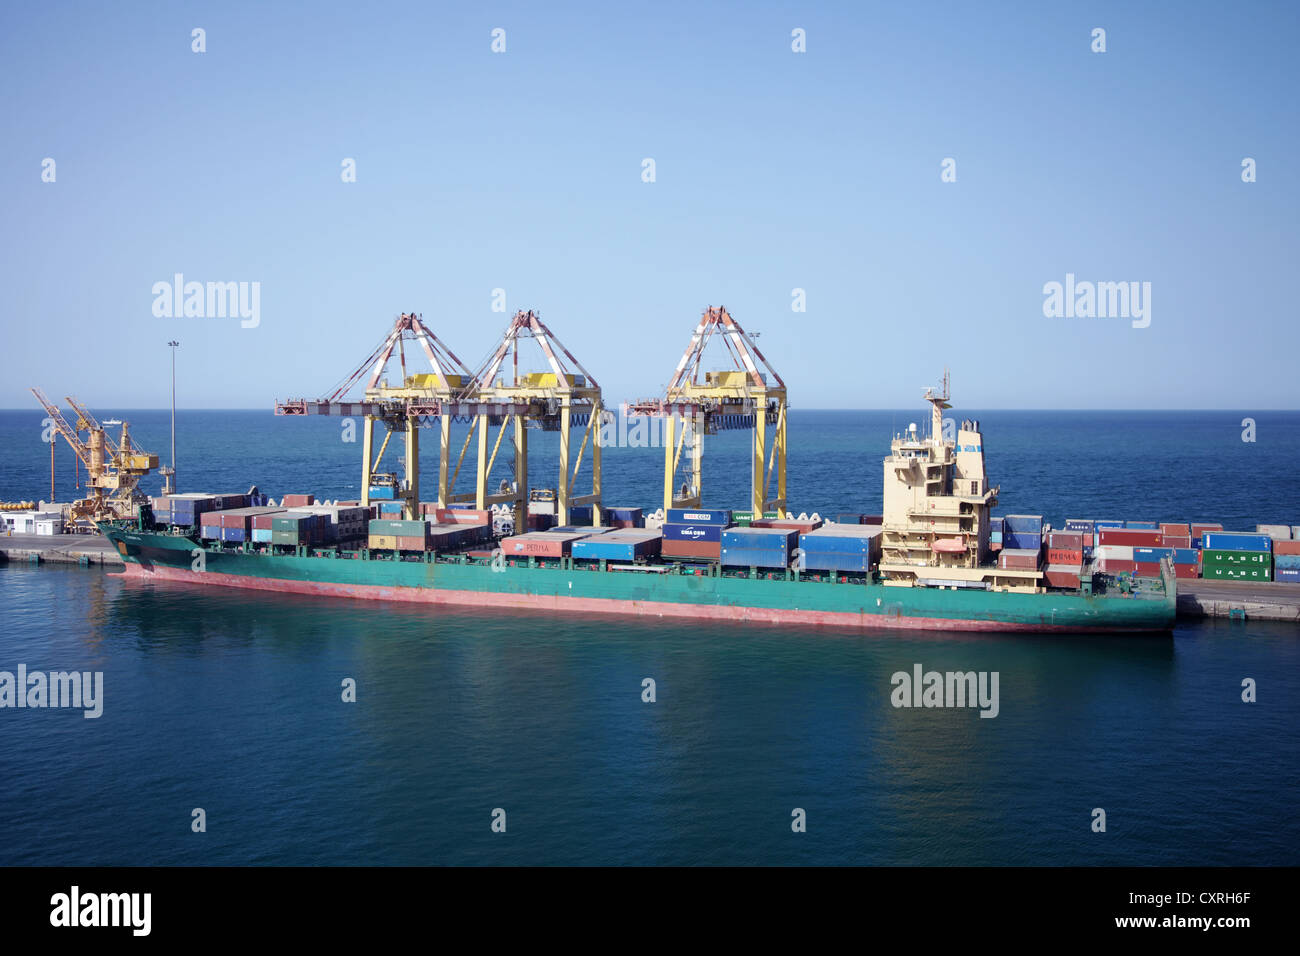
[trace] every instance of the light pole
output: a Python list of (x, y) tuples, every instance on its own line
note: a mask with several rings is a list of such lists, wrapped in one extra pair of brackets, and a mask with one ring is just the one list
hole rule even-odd
[(170, 472), (168, 476), (164, 493), (171, 494), (176, 492), (175, 474), (176, 460), (175, 427), (175, 359), (176, 349), (180, 344), (176, 339), (168, 342), (171, 351), (171, 459)]

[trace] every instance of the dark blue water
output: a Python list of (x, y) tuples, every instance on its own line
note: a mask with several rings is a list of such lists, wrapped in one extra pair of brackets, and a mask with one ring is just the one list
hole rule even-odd
[[(0, 864), (451, 863), (1295, 864), (1299, 861), (1300, 649), (1295, 626), (1196, 623), (1161, 639), (924, 635), (438, 610), (122, 581), (97, 569), (0, 567), (0, 668), (103, 670), (104, 716), (92, 721), (71, 710), (0, 710)], [(1211, 518), (1239, 528), (1260, 521), (1300, 523), (1294, 469), (1300, 458), (1300, 414), (1257, 413), (1258, 442), (1241, 443), (1240, 415), (1225, 413), (985, 413), (979, 414), (1005, 511), (1076, 517)], [(180, 438), (182, 486), (197, 490), (312, 490), (327, 496), (355, 496), (359, 446), (338, 441), (338, 422), (277, 420), (261, 413), (186, 413)], [(796, 510), (876, 510), (889, 434), (918, 414), (796, 412), (791, 425), (791, 498)], [(927, 669), (999, 672), (1000, 716), (981, 720), (975, 710), (892, 708), (890, 675), (918, 663)], [(39, 445), (39, 413), (0, 413), (0, 497), (47, 497), (49, 448)], [(653, 506), (661, 451), (617, 448), (606, 455), (608, 501)], [(743, 500), (748, 468), (743, 437), (710, 439), (706, 499), (722, 505)], [(161, 452), (167, 442), (165, 413), (129, 412), (141, 443)], [(71, 462), (60, 448), (60, 498), (72, 487)], [(1241, 681), (1257, 680), (1259, 703), (1241, 702)], [(793, 808), (807, 810), (807, 833), (790, 832)], [(642, 703), (642, 678), (656, 679), (658, 702)], [(207, 811), (207, 833), (190, 832), (193, 808)], [(340, 682), (357, 680), (358, 702), (341, 702)], [(1107, 810), (1107, 833), (1090, 831), (1094, 807)], [(491, 832), (491, 812), (506, 809), (507, 833)], [(431, 470), (437, 454), (429, 441), (422, 457)]]

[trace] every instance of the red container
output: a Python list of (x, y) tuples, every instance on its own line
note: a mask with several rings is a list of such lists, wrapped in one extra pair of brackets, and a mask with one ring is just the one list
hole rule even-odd
[[(1080, 551), (1084, 546), (1084, 536), (1082, 532), (1068, 531), (1052, 531), (1047, 534), (1047, 545), (1049, 550), (1059, 550)], [(1077, 564), (1081, 562), (1081, 555), (1079, 561), (1067, 560), (1051, 563), (1070, 564)]]
[(821, 525), (822, 521), (806, 521), (775, 519), (759, 519), (751, 522), (751, 527), (758, 528), (785, 529), (793, 529), (805, 533), (818, 529)]
[(1190, 535), (1194, 538), (1199, 538), (1206, 532), (1223, 531), (1223, 526), (1219, 523), (1192, 523), (1190, 526)]
[(265, 513), (252, 516), (252, 529), (272, 530), (273, 526), (273, 519), (277, 515), (274, 513)]
[(1272, 550), (1274, 555), (1300, 555), (1300, 540), (1274, 540), (1272, 543)]
[(1161, 546), (1165, 547), (1187, 549), (1191, 548), (1191, 543), (1192, 539), (1190, 534), (1170, 534), (1162, 532), (1161, 538), (1162, 538)]
[(1122, 529), (1102, 528), (1099, 533), (1099, 543), (1103, 545), (1110, 544), (1125, 545), (1137, 547), (1161, 547), (1161, 532), (1155, 530), (1135, 529)]
[(1130, 560), (1110, 558), (1099, 561), (1099, 570), (1109, 574), (1116, 574), (1124, 572), (1134, 573), (1138, 567), (1137, 562)]
[(1135, 572), (1140, 576), (1157, 578), (1161, 576), (1161, 566), (1159, 562), (1135, 562)]
[(434, 514), (438, 523), (449, 524), (466, 524), (485, 525), (491, 523), (491, 510), (461, 509), (435, 509)]
[(1160, 530), (1163, 535), (1181, 535), (1191, 536), (1190, 526), (1185, 523), (1160, 523)]
[(1044, 571), (1046, 582), (1050, 587), (1077, 589), (1081, 586), (1082, 570), (1080, 566), (1072, 566), (1049, 565)]
[(1174, 567), (1175, 578), (1189, 578), (1194, 579), (1200, 577), (1200, 569), (1199, 565), (1183, 564), (1176, 564)]
[(999, 568), (1019, 570), (1037, 570), (1039, 566), (1040, 552), (1026, 549), (1005, 549), (999, 554), (998, 564)]
[(200, 514), (200, 528), (217, 527), (221, 527), (221, 512), (217, 511), (211, 511)]
[(501, 542), (502, 551), (507, 558), (535, 556), (540, 557), (559, 558), (569, 555), (572, 542), (588, 536), (580, 533), (552, 532), (531, 532), (527, 534), (504, 538)]
[(427, 543), (425, 537), (421, 536), (398, 536), (396, 539), (397, 550), (406, 551), (423, 551), (427, 550)]
[(1047, 552), (1047, 560), (1049, 565), (1081, 567), (1083, 560), (1082, 547), (1073, 549), (1059, 548), (1049, 548)]
[(715, 560), (720, 560), (721, 542), (691, 541), (664, 538), (662, 542), (661, 553), (664, 557), (691, 558)]
[(315, 504), (314, 495), (310, 494), (291, 494), (285, 495), (281, 506), (287, 508), (293, 508), (309, 506)]

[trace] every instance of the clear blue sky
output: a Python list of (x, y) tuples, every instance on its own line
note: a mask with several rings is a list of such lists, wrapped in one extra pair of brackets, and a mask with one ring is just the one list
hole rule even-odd
[[(5, 352), (0, 407), (29, 407), (28, 385), (77, 395), (99, 410), (167, 405), (167, 339), (179, 338), (182, 407), (269, 407), (276, 397), (322, 394), (365, 356), (399, 311), (416, 310), (472, 366), (490, 350), (509, 315), (491, 311), (491, 290), (504, 287), (509, 310), (534, 307), (604, 386), (609, 404), (662, 389), (705, 305), (723, 303), (752, 331), (802, 407), (910, 407), (948, 364), (960, 407), (1297, 408), (1300, 186), (1297, 99), (1300, 5), (1284, 3), (702, 4), (348, 4), (6, 4), (0, 14), (0, 198), (4, 227), (0, 272)], [(1042, 286), (1069, 273), (1082, 280), (1151, 282), (1151, 327), (1135, 330), (1126, 319), (1045, 319)], [(243, 330), (236, 319), (154, 318), (152, 285), (179, 272), (191, 280), (261, 282), (260, 327)], [(1242, 157), (1257, 160), (1258, 182), (1241, 182)], [(207, 53), (191, 53), (191, 28), (205, 28)], [(939, 181), (943, 158), (957, 160), (957, 183)], [(1090, 51), (1092, 28), (1106, 29), (1107, 53)], [(357, 160), (357, 183), (340, 181), (343, 158)], [(790, 52), (793, 28), (806, 30), (807, 53)], [(56, 159), (57, 182), (40, 182), (43, 158)], [(807, 312), (791, 312), (792, 288), (806, 289)], [(489, 50), (494, 27), (506, 29), (506, 53)], [(657, 182), (641, 182), (642, 158), (656, 160)]]

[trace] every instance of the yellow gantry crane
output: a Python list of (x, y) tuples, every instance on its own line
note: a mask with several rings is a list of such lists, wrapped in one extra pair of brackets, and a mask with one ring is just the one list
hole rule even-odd
[[(321, 415), (364, 418), (361, 503), (368, 506), (373, 500), (401, 500), (406, 518), (420, 517), (419, 427), (439, 425), (441, 442), (437, 500), (440, 508), (452, 501), (451, 489), (455, 476), (448, 473), (451, 420), (479, 412), (473, 377), (453, 352), (448, 349), (415, 313), (402, 313), (379, 345), (326, 397), (318, 400), (294, 399), (276, 403), (275, 414), (288, 416)], [(404, 434), (403, 475), (383, 469), (383, 459), (393, 434)], [(419, 345), (431, 371), (407, 373), (406, 344)], [(389, 385), (383, 376), (394, 354), (400, 361), (401, 385)], [(342, 399), (365, 377), (366, 383), (363, 401), (349, 402)], [(523, 409), (511, 406), (484, 408), (484, 413), (500, 417)], [(375, 423), (381, 423), (386, 430), (377, 450), (375, 446)]]
[[(158, 455), (134, 448), (129, 433), (129, 423), (123, 421), (119, 439), (115, 442), (85, 406), (70, 397), (65, 399), (77, 414), (76, 426), (69, 424), (60, 411), (38, 387), (30, 389), (45, 410), (53, 427), (68, 443), (87, 470), (87, 487), (91, 496), (73, 503), (70, 517), (73, 521), (84, 518), (95, 520), (128, 517), (134, 514), (136, 504), (148, 499), (138, 488), (139, 480), (158, 467)], [(84, 431), (89, 434), (84, 442), (79, 434)]]
[[(478, 438), (477, 480), (474, 498), (477, 509), (508, 502), (514, 503), (516, 527), (526, 529), (528, 506), (528, 426), (559, 432), (558, 486), (554, 498), (559, 525), (569, 524), (571, 508), (589, 504), (593, 507), (593, 525), (602, 524), (601, 475), (601, 428), (603, 408), (600, 386), (533, 310), (517, 312), (507, 327), (501, 341), (461, 395), (461, 401), (476, 401), (475, 424), (461, 452), (461, 462), (473, 436)], [(514, 481), (504, 482), (498, 492), (489, 493), (488, 481), (508, 425), (513, 429)], [(519, 364), (520, 345), (530, 338), (543, 353), (549, 371), (520, 373)], [(589, 443), (591, 447), (592, 484), (590, 493), (576, 493), (580, 467)], [(572, 453), (572, 434), (576, 428), (585, 428), (575, 457)], [(490, 425), (497, 424), (501, 427), (489, 456)], [(453, 495), (451, 500), (468, 500), (469, 495)]]
[[(706, 308), (662, 398), (638, 401), (624, 406), (624, 415), (664, 418), (665, 471), (664, 476), (664, 508), (702, 507), (702, 468), (704, 435), (726, 430), (745, 429), (752, 430), (751, 508), (756, 517), (769, 510), (786, 510), (787, 398), (785, 384), (738, 322), (722, 306)], [(704, 351), (716, 334), (732, 360), (733, 369), (700, 373)], [(689, 475), (678, 485), (677, 470), (688, 463)], [(776, 478), (776, 496), (768, 497), (774, 471)], [(768, 445), (768, 426), (773, 426), (771, 449)]]

